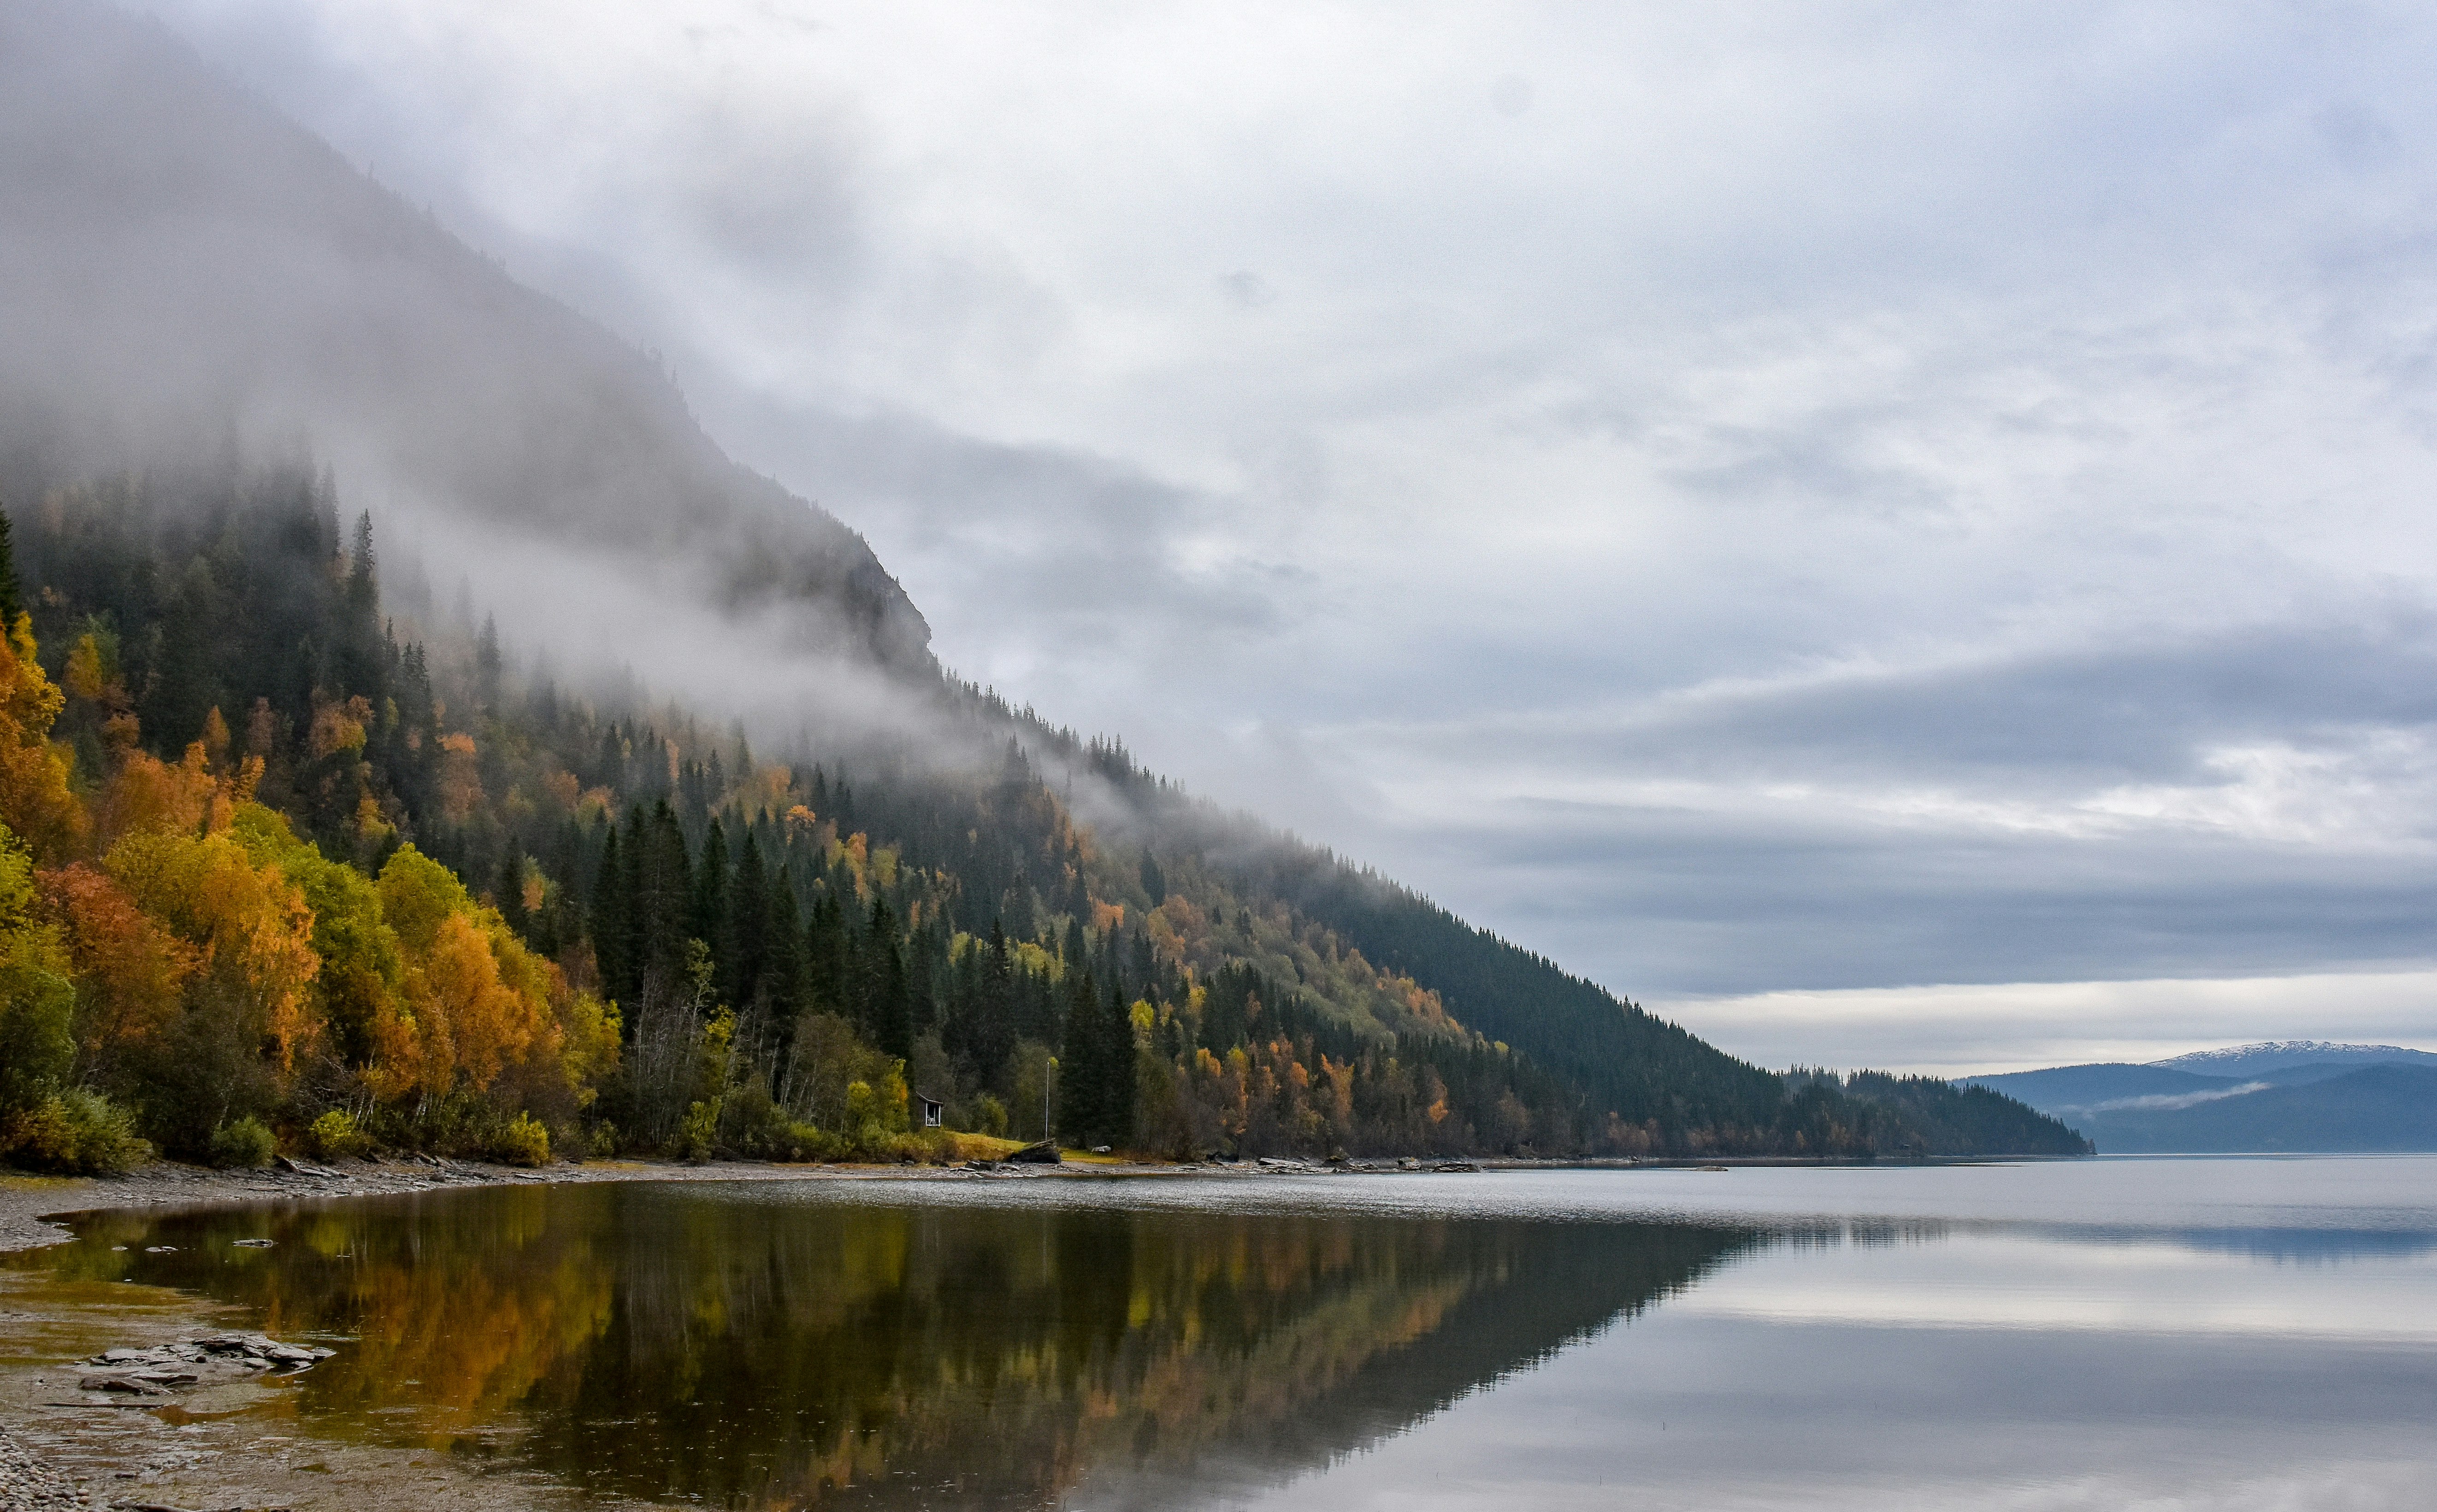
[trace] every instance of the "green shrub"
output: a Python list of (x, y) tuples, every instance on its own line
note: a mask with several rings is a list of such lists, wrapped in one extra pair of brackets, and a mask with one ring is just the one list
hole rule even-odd
[(45, 1099), (38, 1105), (10, 1116), (0, 1129), (0, 1152), (14, 1163), (35, 1170), (72, 1174), (97, 1174), (121, 1173), (150, 1157), (150, 1145), (135, 1136), (130, 1116), (99, 1094), (77, 1087)]
[(547, 1127), (529, 1113), (519, 1112), (515, 1119), (504, 1125), (492, 1143), (492, 1153), (501, 1163), (529, 1167), (537, 1167), (548, 1163), (551, 1157), (551, 1143)]
[(953, 1156), (955, 1135), (943, 1130), (881, 1131), (874, 1133), (866, 1148), (867, 1157), (876, 1161), (919, 1164), (944, 1164)]
[(225, 1168), (258, 1168), (268, 1166), (275, 1156), (276, 1144), (272, 1132), (256, 1118), (249, 1115), (215, 1127), (209, 1138), (209, 1154), (213, 1165)]
[(798, 1164), (829, 1157), (834, 1142), (815, 1126), (798, 1121), (770, 1098), (766, 1085), (758, 1076), (723, 1099), (717, 1145), (721, 1153), (741, 1157)]
[(345, 1110), (333, 1108), (324, 1113), (310, 1125), (306, 1135), (306, 1143), (311, 1152), (324, 1159), (344, 1158), (364, 1155), (372, 1146), (372, 1138), (360, 1129), (353, 1116)]
[(714, 1099), (708, 1102), (696, 1102), (692, 1104), (681, 1124), (676, 1140), (676, 1154), (684, 1160), (694, 1163), (707, 1162), (711, 1156), (719, 1119), (721, 1099)]
[(1008, 1112), (1003, 1102), (991, 1093), (983, 1092), (974, 1099), (970, 1109), (972, 1131), (996, 1138), (1006, 1137), (1008, 1123)]

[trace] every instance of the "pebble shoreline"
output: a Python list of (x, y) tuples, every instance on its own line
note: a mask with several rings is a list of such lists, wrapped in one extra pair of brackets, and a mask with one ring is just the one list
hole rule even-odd
[(18, 1443), (5, 1425), (0, 1425), (0, 1507), (12, 1512), (46, 1512), (50, 1509), (84, 1508), (90, 1504), (75, 1484), (44, 1465)]

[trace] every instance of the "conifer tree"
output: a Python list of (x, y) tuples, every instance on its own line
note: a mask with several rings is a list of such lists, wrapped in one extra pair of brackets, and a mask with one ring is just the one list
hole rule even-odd
[(894, 915), (885, 896), (875, 896), (858, 953), (860, 957), (863, 1021), (876, 1048), (889, 1055), (903, 1059), (911, 1054), (912, 1026), (904, 960)]
[[(728, 855), (724, 825), (714, 816), (708, 825), (698, 863), (694, 867), (694, 888), (690, 909), (688, 934), (706, 943), (720, 969), (719, 985), (723, 990), (731, 983), (733, 949), (729, 912)], [(741, 999), (723, 991), (723, 998), (732, 1006), (741, 1005)]]
[(743, 843), (727, 903), (723, 965), (725, 1000), (740, 1009), (764, 1000), (770, 942), (773, 934), (772, 898), (755, 829), (749, 825), (743, 826)]
[(1106, 1074), (1096, 1025), (1098, 994), (1089, 970), (1070, 970), (1067, 979), (1065, 1032), (1061, 1049), (1056, 1096), (1058, 1131), (1064, 1143), (1087, 1145), (1096, 1141)]
[(647, 819), (639, 806), (630, 810), (627, 867), (632, 877), (632, 928), (638, 952), (633, 965), (637, 990), (674, 989), (684, 977), (693, 894), (685, 837), (670, 804), (663, 798), (657, 800)]
[(503, 660), (495, 617), (486, 614), (478, 639), (476, 654), (476, 687), (477, 710), (482, 716), (496, 718), (500, 712)]
[(13, 557), (13, 540), (10, 521), (5, 508), (0, 508), (0, 634), (11, 631), (18, 617), (23, 611), (18, 575)]
[(1097, 1027), (1101, 1041), (1102, 1086), (1100, 1102), (1099, 1141), (1121, 1148), (1133, 1141), (1137, 1053), (1131, 1012), (1122, 989), (1113, 984)]
[(1079, 912), (1069, 918), (1062, 949), (1062, 960), (1070, 970), (1083, 970), (1087, 958), (1088, 948)]
[(631, 1006), (637, 999), (630, 926), (632, 901), (630, 871), (622, 856), (619, 832), (613, 825), (607, 830), (590, 900), (589, 931), (604, 992), (611, 999)]
[(848, 934), (836, 889), (823, 887), (815, 902), (806, 932), (807, 990), (813, 1007), (852, 1018), (858, 1017), (855, 1005), (848, 1001), (849, 984)]
[(1063, 1053), (1061, 1060), (1060, 1121), (1061, 1135), (1074, 1144), (1125, 1146), (1133, 1138), (1136, 1052), (1131, 1011), (1121, 987), (1113, 982), (1102, 994), (1088, 973), (1071, 982)]
[(781, 872), (770, 891), (766, 932), (769, 948), (763, 960), (761, 992), (773, 1006), (781, 1050), (791, 1042), (795, 1018), (811, 1007), (804, 934), (794, 888)]
[(520, 938), (529, 938), (532, 922), (524, 898), (526, 867), (526, 859), (520, 843), (511, 839), (495, 891), (495, 903), (504, 922)]

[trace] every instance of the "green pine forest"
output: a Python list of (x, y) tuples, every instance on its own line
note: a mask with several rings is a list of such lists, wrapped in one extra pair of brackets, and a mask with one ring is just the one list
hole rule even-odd
[[(155, 1152), (227, 1164), (399, 1148), (526, 1160), (617, 1154), (790, 1160), (946, 1159), (1004, 1149), (984, 1137), (1172, 1156), (2084, 1154), (2079, 1136), (2007, 1099), (1920, 1078), (1775, 1073), (1745, 1064), (1368, 871), (1198, 801), (1143, 771), (1115, 741), (1081, 739), (971, 686), (937, 680), (938, 738), (767, 751), (675, 705), (579, 694), (473, 617), (384, 591), (378, 540), (325, 470), (234, 465), (50, 487), (10, 510), (0, 560), (0, 1156), (25, 1166), (111, 1170)], [(1122, 824), (1083, 825), (1068, 796), (1078, 779), (1122, 801)], [(943, 1105), (945, 1129), (922, 1129), (921, 1099)]]

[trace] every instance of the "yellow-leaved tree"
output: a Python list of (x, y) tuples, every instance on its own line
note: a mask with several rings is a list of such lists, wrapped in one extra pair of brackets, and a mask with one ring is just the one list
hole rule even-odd
[(70, 786), (71, 766), (67, 754), (53, 743), (49, 735), (64, 703), (61, 689), (51, 683), (39, 665), (29, 615), (21, 613), (0, 639), (0, 820), (42, 862), (54, 863), (71, 857), (82, 842), (87, 828), (84, 812)]
[(321, 962), (312, 946), (313, 914), (301, 891), (273, 860), (257, 861), (230, 830), (205, 834), (141, 832), (122, 837), (102, 859), (102, 869), (155, 925), (193, 952), (194, 969), (184, 980), (175, 1022), (139, 1056), (147, 1126), (186, 1154), (207, 1154), (212, 1131), (247, 1117), (268, 1121), (289, 1098), (297, 1069), (319, 1050), (323, 1028), (314, 986)]
[(518, 1105), (563, 1123), (589, 1100), (595, 1084), (616, 1064), (618, 1032), (616, 1017), (593, 996), (571, 991), (558, 967), (531, 951), (492, 907), (477, 902), (448, 870), (408, 844), (385, 863), (377, 885), (383, 915), (401, 947), (404, 971), (393, 1011), (374, 1025), (371, 1078), (378, 1095), (394, 1099), (412, 1090), (427, 1098), (499, 1091), (499, 1104)]

